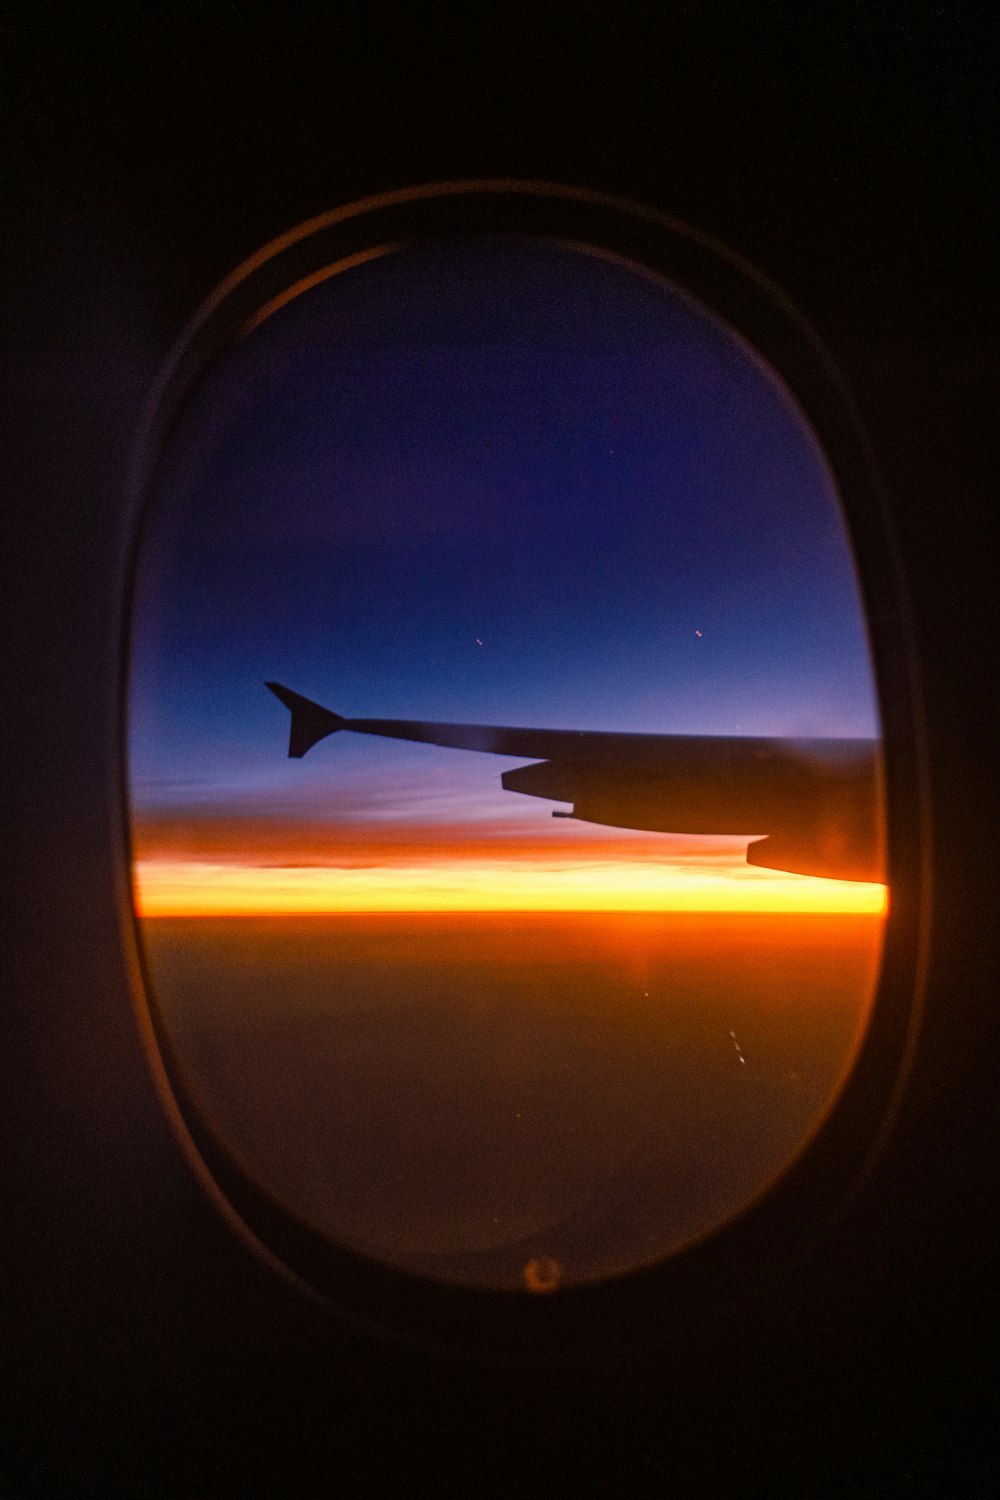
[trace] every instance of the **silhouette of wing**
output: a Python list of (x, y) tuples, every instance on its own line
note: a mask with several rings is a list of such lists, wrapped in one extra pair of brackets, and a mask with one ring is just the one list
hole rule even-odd
[(535, 763), (502, 772), (501, 783), (506, 790), (572, 804), (553, 815), (624, 828), (672, 833), (757, 835), (747, 850), (748, 863), (784, 871), (853, 880), (884, 879), (880, 809), (880, 763), (878, 741), (864, 739), (796, 739), (647, 734), (529, 728), (383, 719), (345, 718), (274, 682), (265, 684), (291, 712), (289, 755), (298, 758), (331, 733), (347, 731), (526, 759)]

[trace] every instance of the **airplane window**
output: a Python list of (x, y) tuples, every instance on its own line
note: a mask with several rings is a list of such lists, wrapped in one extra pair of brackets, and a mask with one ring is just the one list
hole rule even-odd
[(774, 369), (733, 326), (682, 287), (598, 246), (530, 234), (490, 232), (383, 245), (271, 291), (199, 372), (165, 432), (147, 489), (133, 596), (127, 745), (134, 897), (156, 1031), (192, 1117), (267, 1198), (342, 1249), (450, 1284), (542, 1294), (646, 1267), (706, 1237), (761, 1198), (823, 1126), (863, 1040), (878, 979), (885, 907), (879, 713), (861, 595), (833, 472), (814, 429)]

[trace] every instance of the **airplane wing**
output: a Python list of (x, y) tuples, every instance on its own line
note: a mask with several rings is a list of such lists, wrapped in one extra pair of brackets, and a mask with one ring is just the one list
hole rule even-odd
[(573, 805), (552, 815), (601, 824), (668, 833), (757, 835), (747, 850), (748, 863), (795, 873), (868, 881), (884, 880), (879, 801), (880, 767), (878, 741), (851, 739), (796, 739), (647, 734), (529, 728), (343, 717), (275, 682), (266, 685), (291, 713), (289, 757), (300, 758), (331, 733), (346, 731), (534, 760), (500, 775), (504, 789)]

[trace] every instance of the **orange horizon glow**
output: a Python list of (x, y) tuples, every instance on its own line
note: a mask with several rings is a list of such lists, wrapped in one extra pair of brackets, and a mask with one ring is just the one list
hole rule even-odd
[(320, 864), (259, 865), (230, 860), (139, 858), (134, 865), (133, 884), (136, 909), (141, 917), (362, 913), (530, 911), (625, 912), (687, 911), (885, 914), (888, 890), (882, 885), (791, 875), (747, 865), (742, 853), (673, 862), (622, 858), (537, 860), (500, 859), (493, 852), (485, 857), (451, 860), (442, 858), (344, 868)]

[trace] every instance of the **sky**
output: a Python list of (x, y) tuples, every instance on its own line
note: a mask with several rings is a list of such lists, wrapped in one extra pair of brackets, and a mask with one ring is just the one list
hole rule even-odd
[(234, 345), (200, 381), (163, 453), (147, 511), (132, 627), (129, 768), (139, 906), (145, 913), (429, 909), (880, 909), (882, 889), (753, 870), (743, 860), (750, 828), (707, 840), (616, 830), (551, 818), (552, 803), (501, 791), (499, 774), (515, 760), (341, 733), (297, 761), (287, 759), (288, 713), (262, 685), (275, 679), (345, 715), (665, 733), (862, 737), (878, 735), (878, 717), (856, 577), (835, 491), (815, 436), (779, 380), (734, 332), (682, 292), (627, 265), (580, 249), (513, 237), (398, 249), (330, 277), (279, 308)]

